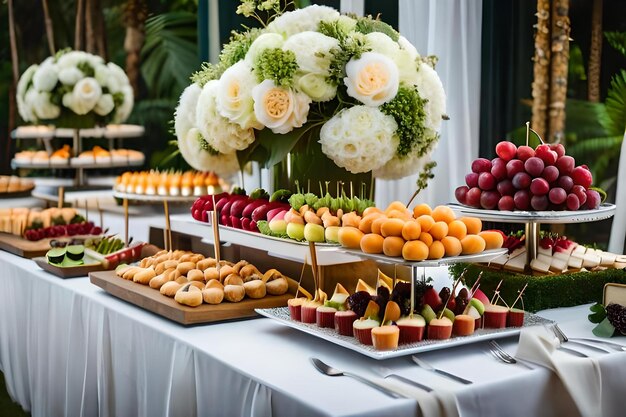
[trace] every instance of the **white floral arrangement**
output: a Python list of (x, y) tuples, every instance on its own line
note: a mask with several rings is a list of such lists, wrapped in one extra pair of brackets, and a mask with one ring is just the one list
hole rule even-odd
[(342, 15), (331, 7), (315, 5), (290, 11), (277, 0), (242, 0), (236, 12), (259, 20), (264, 28), (234, 32), (229, 43), (225, 44), (217, 64), (204, 64), (202, 70), (192, 76), (193, 83), (183, 93), (175, 113), (175, 130), (182, 155), (195, 168), (201, 170), (216, 169), (211, 163), (240, 161), (257, 160), (270, 166), (282, 160), (300, 140), (319, 139), (323, 153), (337, 165), (352, 173), (372, 172), (376, 177), (390, 179), (408, 176), (424, 169), (438, 140), (441, 123), (446, 117), (446, 94), (435, 70), (433, 57), (421, 57), (409, 41), (384, 22), (373, 18)]
[(111, 62), (107, 63), (100, 57), (81, 51), (64, 50), (44, 60), (41, 64), (30, 66), (19, 79), (16, 96), (19, 114), (25, 122), (55, 125), (61, 127), (86, 128), (109, 123), (120, 123), (126, 120), (132, 111), (134, 101), (133, 90), (123, 69)]

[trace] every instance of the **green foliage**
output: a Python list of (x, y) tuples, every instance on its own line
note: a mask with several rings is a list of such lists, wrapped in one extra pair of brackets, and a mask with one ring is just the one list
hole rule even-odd
[(525, 310), (533, 312), (545, 309), (561, 307), (568, 307), (602, 301), (604, 285), (609, 282), (626, 284), (626, 270), (612, 269), (593, 272), (584, 272), (547, 276), (536, 276), (512, 273), (508, 271), (495, 270), (477, 265), (460, 263), (449, 267), (451, 278), (456, 279), (467, 267), (467, 272), (465, 276), (465, 285), (472, 286), (481, 271), (484, 271), (480, 283), (481, 288), (489, 297), (493, 292), (498, 284), (502, 279), (501, 294), (507, 303), (513, 302), (524, 285), (529, 283), (524, 293), (524, 304)]
[(346, 64), (353, 58), (358, 59), (364, 53), (370, 50), (366, 45), (366, 38), (361, 34), (356, 34), (339, 39), (340, 43), (339, 48), (334, 48), (329, 51), (333, 56), (329, 69), (329, 81), (336, 85), (340, 85), (346, 75), (345, 70)]
[(420, 143), (420, 139), (424, 136), (424, 124), (426, 116), (424, 108), (426, 101), (420, 97), (416, 88), (401, 86), (393, 100), (382, 105), (379, 109), (385, 114), (394, 117), (398, 125), (398, 134), (400, 138), (400, 142), (396, 151), (399, 156), (404, 156), (417, 149), (421, 153), (427, 148), (428, 143)]
[(605, 32), (604, 34), (609, 44), (623, 55), (626, 56), (626, 32)]
[(361, 33), (366, 34), (374, 32), (379, 32), (383, 33), (387, 35), (392, 39), (397, 42), (399, 38), (399, 34), (393, 27), (377, 18), (375, 19), (371, 16), (367, 16), (358, 19), (356, 26), (356, 30)]
[(152, 97), (176, 97), (189, 83), (189, 76), (199, 65), (196, 45), (197, 39), (196, 17), (193, 13), (185, 12), (170, 12), (150, 17), (146, 22), (146, 34), (145, 43), (141, 53), (142, 64), (141, 71)]
[(87, 77), (92, 77), (95, 75), (95, 71), (93, 67), (87, 62), (80, 62), (77, 64), (77, 68)]
[(617, 135), (623, 135), (626, 128), (626, 70), (622, 70), (614, 76), (612, 80), (605, 104), (607, 114), (609, 118), (609, 122), (607, 126), (610, 134)]
[(266, 49), (257, 57), (255, 63), (255, 69), (258, 81), (261, 82), (266, 79), (271, 79), (278, 85), (285, 87), (291, 87), (293, 83), (293, 78), (298, 68), (295, 55), (292, 51), (284, 51), (278, 48)]

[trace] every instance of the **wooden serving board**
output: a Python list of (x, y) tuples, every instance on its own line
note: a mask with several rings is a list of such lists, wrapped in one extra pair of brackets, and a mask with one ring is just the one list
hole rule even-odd
[(66, 267), (62, 267), (54, 265), (48, 263), (46, 257), (37, 257), (33, 259), (37, 265), (46, 271), (51, 273), (63, 279), (81, 277), (85, 277), (91, 272), (101, 271), (105, 270), (104, 265), (93, 259), (86, 259), (87, 264), (83, 265)]
[(0, 249), (7, 251), (21, 257), (30, 259), (38, 257), (44, 256), (50, 248), (50, 242), (53, 238), (47, 238), (36, 241), (30, 241), (24, 238), (11, 234), (0, 232)]
[(178, 303), (172, 298), (162, 295), (158, 290), (116, 276), (114, 271), (89, 272), (90, 281), (110, 294), (142, 308), (184, 325), (189, 325), (244, 318), (257, 317), (256, 308), (264, 308), (283, 307), (287, 305), (287, 300), (293, 298), (293, 294), (287, 293), (280, 296), (274, 296), (268, 295), (261, 299), (245, 299), (237, 303), (225, 301), (217, 305), (202, 304), (197, 307), (190, 307)]

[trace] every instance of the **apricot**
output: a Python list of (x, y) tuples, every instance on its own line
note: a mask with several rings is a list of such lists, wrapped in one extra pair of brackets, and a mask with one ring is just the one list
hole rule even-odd
[(414, 220), (410, 220), (405, 223), (402, 230), (402, 237), (406, 240), (418, 240), (421, 233), (421, 227), (418, 222)]
[(460, 240), (456, 237), (448, 235), (441, 240), (445, 250), (445, 256), (450, 257), (457, 256), (461, 254), (462, 250), (462, 246)]
[(360, 248), (364, 253), (377, 254), (383, 253), (383, 243), (385, 239), (381, 235), (370, 233), (364, 235), (360, 241)]
[(384, 222), (388, 220), (388, 217), (385, 215), (380, 215), (382, 216), (375, 219), (374, 219), (371, 225), (371, 231), (372, 233), (381, 234), (381, 227)]
[(358, 228), (350, 226), (346, 227), (340, 227), (338, 234), (338, 240), (340, 244), (344, 247), (351, 249), (360, 249), (360, 242), (364, 235)]
[(443, 221), (437, 221), (431, 228), (428, 233), (430, 233), (434, 240), (440, 240), (448, 234), (448, 224)]
[(387, 214), (387, 215), (393, 210), (406, 211), (407, 209), (403, 202), (397, 201), (393, 201), (393, 202), (389, 204), (385, 210), (385, 214)]
[(412, 240), (405, 243), (402, 249), (402, 255), (405, 260), (410, 261), (420, 261), (424, 260), (428, 257), (429, 253), (429, 249), (427, 245), (423, 242), (419, 240)]
[(456, 217), (453, 211), (450, 207), (443, 205), (439, 205), (433, 209), (432, 216), (435, 221), (442, 221), (446, 223), (446, 224), (452, 222)]
[(402, 231), (405, 221), (401, 219), (395, 218), (390, 218), (381, 224), (381, 233), (383, 237), (392, 236), (402, 236)]
[(380, 217), (381, 217), (385, 216), (381, 213), (377, 212), (373, 212), (371, 213), (363, 216), (360, 222), (358, 227), (362, 232), (367, 234), (372, 232), (371, 227), (374, 220)]
[(416, 206), (415, 206), (413, 210), (413, 214), (414, 218), (417, 218), (422, 215), (430, 215), (432, 214), (432, 210), (430, 206), (428, 204), (424, 203)]
[(388, 212), (387, 215), (390, 218), (396, 218), (405, 220), (412, 219), (412, 217), (409, 211), (405, 210), (397, 210), (395, 209)]
[(458, 220), (453, 220), (452, 222), (448, 223), (448, 236), (452, 236), (455, 237), (459, 240), (464, 238), (467, 234), (467, 226), (462, 221)]
[(429, 248), (429, 252), (428, 259), (441, 259), (445, 254), (445, 249), (443, 243), (440, 241), (434, 241), (432, 245)]
[(369, 207), (368, 207), (363, 211), (362, 216), (363, 217), (373, 213), (379, 213), (383, 214), (382, 210), (380, 208), (373, 206)]
[(477, 254), (485, 250), (486, 244), (484, 239), (478, 235), (470, 234), (465, 237), (466, 238), (461, 239), (462, 250), (462, 254), (465, 255)]
[(433, 218), (429, 215), (422, 215), (417, 218), (417, 220), (421, 227), (422, 232), (429, 232), (429, 231), (434, 224), (435, 222)]
[(501, 248), (504, 242), (504, 238), (503, 238), (502, 234), (496, 231), (481, 231), (478, 235), (484, 239), (486, 244), (486, 250), (492, 249), (496, 249)]
[(418, 240), (422, 241), (424, 243), (428, 246), (432, 245), (433, 241), (433, 240), (432, 236), (428, 233), (426, 232), (422, 232)]
[(480, 219), (473, 217), (461, 217), (459, 220), (463, 222), (466, 226), (468, 234), (472, 234), (477, 235), (482, 229), (482, 222)]
[(398, 257), (402, 255), (403, 245), (404, 247), (405, 241), (401, 237), (395, 236), (389, 236), (384, 238), (383, 247), (383, 253), (387, 256), (394, 257)]

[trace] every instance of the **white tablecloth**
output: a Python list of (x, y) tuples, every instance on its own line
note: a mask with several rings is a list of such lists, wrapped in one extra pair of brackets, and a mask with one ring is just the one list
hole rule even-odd
[[(0, 363), (10, 395), (34, 416), (190, 416), (199, 415), (234, 416), (418, 416), (417, 401), (409, 399), (392, 399), (360, 383), (347, 378), (331, 378), (320, 374), (309, 364), (309, 357), (316, 356), (335, 366), (373, 377), (381, 364), (404, 376), (421, 381), (438, 391), (453, 391), (461, 416), (576, 416), (571, 399), (554, 373), (540, 367), (532, 370), (495, 361), (481, 344), (424, 354), (424, 358), (442, 368), (475, 382), (469, 386), (463, 386), (418, 368), (406, 358), (378, 362), (265, 319), (250, 320), (186, 328), (110, 296), (84, 278), (63, 280), (43, 272), (30, 261), (0, 251)], [(543, 312), (546, 317), (558, 320), (566, 334), (589, 336), (592, 325), (586, 321), (587, 306)], [(626, 354), (616, 353), (598, 357), (604, 368), (613, 369), (615, 382), (626, 379)], [(624, 382), (601, 388), (626, 391)], [(516, 338), (502, 342), (513, 354)], [(626, 337), (614, 339), (626, 344)]]

